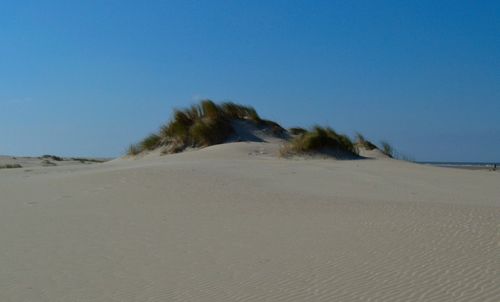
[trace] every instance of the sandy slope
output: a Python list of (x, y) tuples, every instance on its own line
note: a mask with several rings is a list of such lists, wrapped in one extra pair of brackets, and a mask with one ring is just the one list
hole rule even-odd
[(7, 170), (0, 170), (0, 301), (385, 301), (500, 301), (499, 256), (500, 172), (469, 171), (422, 166), (385, 159), (345, 161), (319, 160), (286, 160), (273, 157), (277, 145), (261, 143), (236, 143), (211, 147), (200, 151), (160, 157), (153, 154), (140, 160), (118, 160), (98, 165)]

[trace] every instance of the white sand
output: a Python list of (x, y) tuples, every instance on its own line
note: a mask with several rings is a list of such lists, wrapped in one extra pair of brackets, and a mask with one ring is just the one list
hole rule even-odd
[(211, 147), (200, 151), (160, 157), (152, 154), (139, 160), (119, 160), (97, 165), (0, 170), (0, 301), (282, 301), (500, 301), (499, 270), (500, 173), (430, 167), (384, 159), (344, 161), (322, 160), (286, 160), (273, 157), (277, 145), (261, 143), (235, 143)]

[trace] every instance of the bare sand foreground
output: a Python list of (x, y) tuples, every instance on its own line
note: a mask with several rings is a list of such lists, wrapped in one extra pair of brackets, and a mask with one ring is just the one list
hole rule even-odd
[(369, 301), (500, 301), (499, 270), (500, 173), (431, 167), (384, 159), (340, 161), (328, 160), (287, 160), (274, 157), (275, 145), (262, 143), (234, 143), (210, 147), (199, 151), (161, 157), (154, 154), (138, 160), (116, 160), (104, 164), (0, 170), (0, 301)]

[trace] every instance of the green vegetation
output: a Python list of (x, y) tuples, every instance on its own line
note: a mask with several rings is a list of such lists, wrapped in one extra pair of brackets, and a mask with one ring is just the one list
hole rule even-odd
[(395, 154), (394, 155), (395, 151), (394, 148), (386, 141), (381, 141), (382, 151), (383, 153), (392, 158)]
[(258, 127), (269, 127), (274, 134), (284, 134), (286, 131), (278, 124), (274, 122), (261, 119), (254, 108), (229, 102), (218, 105), (210, 100), (205, 100), (184, 110), (175, 110), (171, 121), (161, 127), (159, 133), (150, 135), (137, 144), (131, 145), (126, 153), (129, 155), (136, 155), (144, 151), (153, 150), (161, 146), (167, 146), (163, 153), (173, 153), (180, 152), (189, 147), (204, 147), (222, 143), (228, 139), (234, 132), (231, 122), (233, 120), (245, 120), (253, 123)]
[(101, 159), (89, 158), (73, 157), (75, 158), (71, 158), (71, 160), (76, 161), (78, 161), (82, 163), (102, 163), (108, 161), (108, 159)]
[(289, 145), (282, 150), (282, 155), (299, 154), (315, 152), (326, 153), (331, 151), (342, 152), (353, 155), (356, 155), (356, 149), (350, 138), (345, 135), (339, 134), (329, 127), (314, 126), (310, 131), (303, 132), (292, 139)]
[(0, 169), (8, 169), (21, 168), (23, 167), (19, 164), (6, 164), (4, 165), (0, 165)]
[[(324, 127), (316, 126), (310, 129), (306, 129), (298, 127), (290, 128), (288, 132), (275, 122), (261, 118), (254, 108), (229, 102), (217, 104), (210, 100), (204, 100), (199, 103), (181, 110), (174, 110), (172, 118), (155, 133), (149, 135), (138, 143), (130, 145), (127, 151), (128, 155), (134, 156), (146, 151), (156, 150), (161, 147), (161, 154), (168, 154), (181, 152), (188, 148), (199, 148), (224, 143), (233, 137), (238, 140), (241, 123), (235, 123), (235, 121), (244, 121), (254, 125), (256, 129), (287, 140), (288, 144), (282, 148), (281, 154), (285, 156), (297, 154), (305, 154), (320, 153), (339, 157), (350, 158), (358, 156), (358, 149), (362, 147), (367, 150), (372, 150), (378, 147), (368, 140), (361, 134), (357, 132), (354, 143), (347, 135), (338, 133), (330, 127)], [(381, 142), (381, 151), (393, 158), (399, 157), (393, 147), (388, 142)]]
[(159, 135), (155, 134), (151, 134), (145, 138), (139, 143), (140, 149), (145, 150), (153, 150), (157, 148), (160, 144), (161, 143), (161, 139)]
[(303, 128), (299, 127), (293, 127), (289, 129), (289, 132), (293, 135), (301, 135), (307, 133), (307, 130)]
[(378, 147), (371, 142), (365, 139), (365, 138), (360, 132), (356, 133), (355, 141), (356, 141), (355, 145), (361, 147), (365, 148), (367, 150), (373, 150), (377, 148)]
[(127, 155), (128, 155), (132, 156), (137, 155), (142, 151), (139, 145), (137, 144), (131, 144), (127, 150)]
[(260, 122), (262, 121), (255, 109), (252, 107), (244, 106), (230, 102), (226, 102), (221, 105), (220, 108), (225, 116), (230, 119), (243, 119), (250, 120), (256, 122)]
[(194, 105), (187, 109), (183, 110), (175, 110), (173, 119), (167, 125), (163, 126), (159, 134), (160, 140), (160, 144), (169, 144), (175, 146), (175, 151), (180, 151), (188, 147), (202, 147), (221, 143), (231, 135), (233, 131), (230, 122), (230, 117), (243, 118), (243, 106), (240, 108), (233, 104), (228, 104), (228, 108), (233, 111), (226, 112), (222, 107), (209, 100), (205, 100), (198, 105)]
[(44, 159), (45, 159), (57, 161), (61, 161), (65, 160), (61, 157), (53, 155), (44, 155), (39, 158)]
[(411, 156), (402, 153), (397, 150), (390, 144), (386, 141), (381, 141), (382, 151), (383, 153), (392, 158), (405, 161), (411, 162), (415, 162), (415, 159)]
[(270, 130), (272, 135), (284, 138), (288, 136), (288, 132), (277, 123), (273, 121), (262, 119), (258, 122), (258, 126), (261, 127), (266, 128)]
[[(386, 141), (381, 141), (380, 145), (382, 146), (381, 151), (386, 155), (391, 158), (397, 159), (405, 161), (413, 162), (416, 160), (410, 156), (408, 156), (399, 152), (394, 148), (393, 148), (391, 144)], [(359, 148), (360, 147), (362, 147), (367, 150), (371, 150), (379, 148), (376, 145), (365, 139), (363, 135), (357, 132), (356, 137), (356, 141), (355, 146)]]

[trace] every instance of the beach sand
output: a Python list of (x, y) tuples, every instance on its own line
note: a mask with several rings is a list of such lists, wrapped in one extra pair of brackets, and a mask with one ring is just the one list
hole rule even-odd
[(500, 173), (434, 167), (386, 159), (347, 160), (309, 159), (284, 159), (276, 157), (277, 144), (255, 143), (232, 143), (174, 155), (162, 156), (152, 154), (139, 159), (118, 159), (102, 164), (0, 170), (0, 301), (250, 301), (500, 301), (500, 252), (498, 224), (500, 220)]

